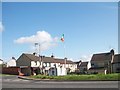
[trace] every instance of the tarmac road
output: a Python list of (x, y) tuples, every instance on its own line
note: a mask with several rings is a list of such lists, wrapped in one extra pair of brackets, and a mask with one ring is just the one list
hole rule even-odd
[(118, 88), (118, 81), (74, 81), (76, 82), (72, 81), (43, 81), (27, 80), (20, 79), (16, 76), (3, 76), (2, 79), (2, 88)]

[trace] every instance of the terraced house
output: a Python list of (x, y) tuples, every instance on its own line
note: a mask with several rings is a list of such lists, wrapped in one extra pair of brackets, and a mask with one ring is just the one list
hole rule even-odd
[(91, 59), (91, 68), (89, 70), (90, 73), (106, 73), (104, 74), (111, 73), (115, 73), (120, 72), (119, 69), (120, 71), (120, 63), (119, 58), (120, 54), (115, 55), (114, 52), (113, 48), (110, 52), (103, 53), (93, 54), (92, 58)]
[(83, 62), (80, 60), (81, 61), (77, 62), (76, 61), (77, 67), (76, 73), (81, 74), (87, 74), (88, 72), (88, 62)]
[(115, 56), (114, 54), (114, 58), (112, 62), (112, 73), (120, 73), (120, 54), (116, 54)]
[[(23, 53), (17, 60), (16, 63), (17, 67), (21, 67), (20, 68), (19, 72), (24, 74), (27, 75), (31, 75), (41, 73), (41, 74), (52, 75), (59, 75), (57, 76), (62, 75), (66, 75), (67, 72), (73, 72), (74, 72), (77, 67), (77, 64), (76, 64), (70, 60), (67, 60), (67, 58), (64, 59), (60, 59), (56, 58), (52, 55), (51, 57), (41, 56), (39, 57), (34, 54), (27, 54)], [(65, 70), (67, 69), (67, 71)]]

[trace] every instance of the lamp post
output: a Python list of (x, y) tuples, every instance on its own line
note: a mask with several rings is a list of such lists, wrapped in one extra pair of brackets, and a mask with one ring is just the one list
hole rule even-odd
[(35, 43), (35, 48), (38, 44), (38, 52), (39, 56), (38, 54), (39, 60), (39, 67), (41, 73), (42, 64), (41, 61), (42, 61), (40, 53), (41, 50), (40, 49), (41, 44), (39, 43)]

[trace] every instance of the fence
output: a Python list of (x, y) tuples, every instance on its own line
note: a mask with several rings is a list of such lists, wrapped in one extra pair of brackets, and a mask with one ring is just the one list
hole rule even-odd
[(2, 74), (8, 74), (15, 75), (19, 75), (18, 69), (20, 68), (18, 67), (3, 67), (2, 70)]

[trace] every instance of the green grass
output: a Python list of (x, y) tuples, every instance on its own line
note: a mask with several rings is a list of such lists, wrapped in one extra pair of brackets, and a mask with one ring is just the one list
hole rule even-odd
[(61, 80), (71, 80), (75, 81), (86, 80), (118, 80), (119, 77), (120, 79), (120, 74), (106, 74), (108, 75), (101, 74), (97, 74), (95, 75), (73, 75), (59, 76), (50, 76), (40, 75), (34, 76), (30, 76), (30, 78), (41, 79), (48, 79)]

